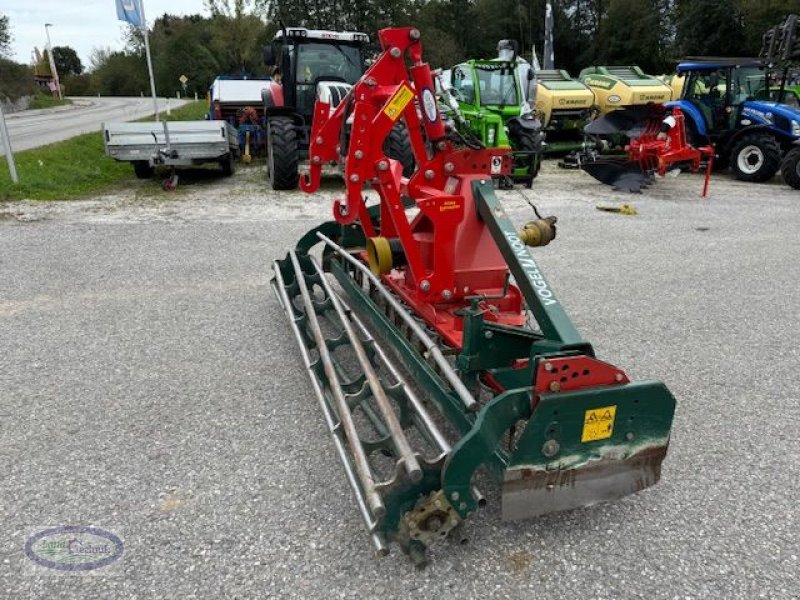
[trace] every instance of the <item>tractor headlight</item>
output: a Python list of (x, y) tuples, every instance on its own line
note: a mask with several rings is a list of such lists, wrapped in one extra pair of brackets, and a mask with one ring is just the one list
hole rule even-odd
[(800, 122), (796, 121), (797, 120), (792, 120), (791, 123), (792, 135), (796, 137), (800, 137)]
[(487, 145), (489, 146), (493, 146), (495, 142), (496, 136), (496, 127), (492, 126), (488, 128), (487, 135)]
[(607, 99), (609, 103), (617, 104), (616, 103), (620, 102), (621, 98), (620, 96), (616, 95), (610, 95)]

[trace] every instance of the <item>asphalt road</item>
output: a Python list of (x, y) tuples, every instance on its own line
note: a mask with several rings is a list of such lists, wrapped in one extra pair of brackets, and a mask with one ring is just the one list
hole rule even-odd
[[(73, 105), (46, 109), (23, 111), (6, 115), (6, 119), (13, 151), (16, 152), (49, 144), (85, 133), (99, 131), (103, 122), (136, 120), (153, 114), (152, 97), (72, 97)], [(171, 108), (177, 108), (188, 101), (173, 98), (168, 100)], [(159, 111), (166, 111), (167, 99), (159, 98)], [(0, 144), (0, 156), (4, 156), (4, 148)]]
[[(87, 202), (0, 205), (0, 575), (0, 598), (308, 598), (755, 599), (799, 599), (800, 396), (799, 195), (778, 183), (758, 186), (717, 179), (708, 202), (699, 200), (700, 177), (668, 178), (641, 196), (617, 196), (586, 177), (547, 168), (530, 192), (503, 193), (504, 203), (520, 225), (531, 216), (523, 194), (560, 219), (558, 237), (550, 247), (536, 251), (539, 262), (581, 332), (594, 344), (598, 355), (626, 369), (633, 379), (663, 379), (679, 401), (670, 450), (659, 485), (619, 502), (521, 522), (501, 522), (497, 489), (485, 486), (490, 505), (469, 522), (469, 544), (435, 546), (429, 568), (418, 573), (398, 551), (383, 559), (374, 558), (286, 322), (269, 289), (270, 263), (330, 212), (330, 191), (310, 198), (297, 194), (266, 194), (259, 171), (240, 170), (232, 180), (183, 180), (178, 194), (167, 198), (142, 185), (120, 195)], [(94, 525), (123, 531), (126, 548), (117, 572), (86, 577), (32, 574), (22, 548), (31, 528), (69, 524)], [(597, 200), (634, 201), (640, 216), (627, 217), (595, 211)]]

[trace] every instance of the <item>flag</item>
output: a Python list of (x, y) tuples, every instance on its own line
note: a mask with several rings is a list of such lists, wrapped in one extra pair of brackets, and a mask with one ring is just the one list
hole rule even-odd
[(116, 0), (116, 7), (118, 19), (127, 22), (136, 27), (143, 28), (144, 24), (142, 16), (141, 0)]
[(548, 1), (546, 5), (545, 28), (545, 39), (544, 48), (543, 65), (544, 69), (549, 70), (554, 69), (554, 51), (553, 28), (553, 13), (551, 3)]

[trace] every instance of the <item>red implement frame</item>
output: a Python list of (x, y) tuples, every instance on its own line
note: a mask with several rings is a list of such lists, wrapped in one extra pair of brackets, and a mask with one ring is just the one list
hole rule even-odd
[[(301, 178), (300, 187), (308, 193), (318, 190), (323, 165), (336, 162), (343, 166), (346, 189), (345, 197), (334, 202), (334, 219), (341, 224), (359, 223), (367, 239), (377, 236), (400, 241), (406, 264), (381, 277), (384, 282), (447, 340), (448, 345), (461, 347), (463, 319), (456, 313), (469, 304), (468, 296), (482, 295), (487, 320), (515, 326), (525, 323), (520, 290), (507, 282), (508, 266), (475, 208), (471, 187), (473, 179), (489, 180), (492, 175), (509, 175), (513, 161), (509, 149), (458, 149), (448, 138), (435, 100), (432, 70), (423, 62), (419, 31), (412, 28), (392, 28), (379, 31), (382, 54), (332, 113), (329, 105), (317, 99), (311, 133), (309, 173)], [(418, 170), (408, 179), (401, 176), (402, 165), (385, 154), (384, 144), (390, 133), (401, 121), (405, 123)], [(378, 227), (369, 216), (363, 187), (370, 186), (380, 198)], [(411, 199), (417, 210), (408, 210), (404, 199)], [(343, 156), (343, 140), (350, 137)]]
[(696, 148), (687, 143), (684, 116), (680, 108), (672, 107), (672, 116), (677, 123), (668, 130), (666, 139), (657, 139), (663, 122), (654, 118), (648, 121), (642, 134), (638, 137), (632, 140), (626, 149), (630, 161), (638, 161), (643, 173), (656, 172), (663, 177), (671, 166), (678, 163), (684, 163), (689, 165), (692, 172), (697, 172), (700, 168), (701, 162), (705, 157), (707, 161), (702, 197), (706, 197), (711, 173), (713, 167), (714, 149), (710, 146)]

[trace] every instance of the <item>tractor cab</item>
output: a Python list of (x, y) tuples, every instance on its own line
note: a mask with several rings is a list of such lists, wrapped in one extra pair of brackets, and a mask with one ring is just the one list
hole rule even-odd
[(318, 95), (327, 99), (333, 108), (346, 96), (354, 83), (360, 79), (366, 68), (364, 47), (370, 40), (365, 33), (307, 29), (300, 27), (289, 27), (278, 31), (270, 45), (264, 48), (264, 63), (273, 68), (273, 79), (262, 92), (262, 97), (267, 124), (267, 155), (269, 176), (273, 189), (295, 189), (298, 181), (298, 161), (308, 157), (309, 136), (315, 103)]
[(368, 40), (367, 34), (352, 32), (338, 32), (297, 28), (290, 28), (277, 33), (267, 53), (273, 56), (272, 64), (278, 67), (284, 92), (284, 101), (287, 106), (291, 106), (310, 123), (316, 98), (317, 85), (321, 82), (338, 82), (352, 85), (360, 78), (365, 69), (363, 46)]
[(473, 60), (458, 65), (453, 68), (451, 78), (452, 91), (463, 109), (473, 112), (480, 112), (481, 108), (492, 113), (503, 114), (510, 116), (519, 116), (523, 97), (515, 64), (509, 61), (486, 60), (482, 61)]
[(747, 104), (757, 100), (762, 101), (769, 100), (767, 67), (758, 59), (725, 58), (727, 59), (709, 59), (684, 62), (678, 65), (678, 73), (684, 75), (685, 79), (681, 100), (695, 109), (697, 132), (716, 138), (736, 126), (737, 119), (751, 112), (753, 107)]
[(505, 40), (498, 45), (504, 50), (500, 58), (484, 60), (468, 60), (443, 73), (442, 77), (446, 92), (457, 104), (458, 121), (463, 134), (475, 137), (479, 143), (487, 147), (509, 148), (513, 150), (514, 164), (511, 181), (524, 184), (530, 187), (540, 168), (544, 137), (541, 131), (541, 123), (534, 115), (526, 99), (526, 89), (534, 86), (532, 69), (527, 64), (519, 61), (512, 43)]
[(685, 77), (682, 98), (667, 105), (680, 107), (686, 116), (687, 134), (694, 145), (715, 144), (718, 166), (730, 165), (737, 179), (756, 182), (765, 181), (772, 178), (778, 170), (783, 152), (800, 137), (800, 111), (795, 107), (774, 101), (770, 86), (770, 66), (758, 58), (743, 58), (691, 57), (678, 64), (677, 73)]

